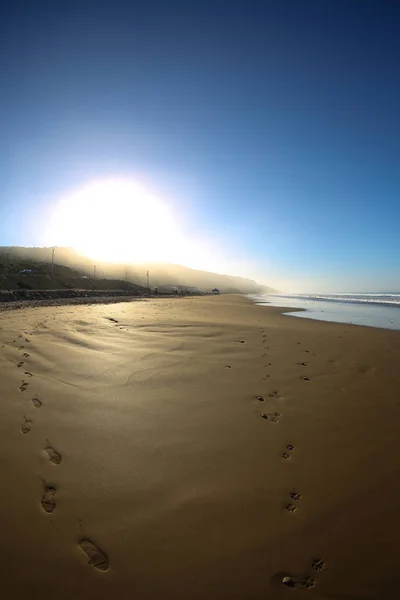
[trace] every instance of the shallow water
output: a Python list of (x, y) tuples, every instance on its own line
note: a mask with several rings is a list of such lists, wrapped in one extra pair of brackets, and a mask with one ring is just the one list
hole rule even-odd
[(289, 296), (266, 294), (251, 297), (257, 304), (271, 306), (303, 309), (301, 311), (286, 313), (291, 316), (326, 321), (352, 324), (389, 329), (400, 330), (400, 294), (353, 294), (305, 295)]

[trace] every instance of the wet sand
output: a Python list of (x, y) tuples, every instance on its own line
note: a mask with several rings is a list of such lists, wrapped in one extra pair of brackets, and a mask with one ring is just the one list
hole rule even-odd
[[(28, 308), (0, 314), (1, 539), (0, 543), (1, 587), (6, 598), (108, 599), (244, 600), (293, 598), (304, 593), (325, 599), (394, 598), (398, 594), (400, 507), (400, 332), (297, 319), (281, 315), (279, 309), (255, 306), (240, 296), (150, 300), (106, 305)], [(295, 588), (281, 584), (286, 576)]]

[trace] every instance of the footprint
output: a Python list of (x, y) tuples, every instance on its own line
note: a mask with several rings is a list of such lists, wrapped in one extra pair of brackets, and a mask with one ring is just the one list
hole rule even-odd
[(17, 365), (18, 368), (20, 368), (24, 365), (24, 361), (20, 361)]
[(285, 586), (293, 588), (302, 588), (309, 589), (315, 586), (315, 581), (313, 578), (305, 576), (305, 577), (290, 576), (286, 576), (282, 578), (282, 582)]
[(30, 432), (31, 428), (30, 429), (30, 424), (33, 422), (25, 417), (27, 416), (24, 416), (24, 423), (20, 426), (21, 433), (26, 434)]
[(281, 414), (282, 413), (276, 412), (274, 413), (269, 413), (271, 414), (266, 413), (262, 413), (261, 416), (262, 418), (270, 421), (274, 423), (277, 423)]
[(297, 506), (295, 503), (299, 501), (301, 497), (301, 496), (294, 488), (290, 494), (291, 501), (293, 502), (289, 502), (286, 506), (286, 510), (289, 512), (294, 512), (297, 510)]
[(277, 390), (275, 390), (268, 394), (269, 398), (274, 398), (278, 396), (279, 395), (279, 391)]
[(310, 381), (310, 378), (306, 376), (304, 376), (300, 378), (304, 381)]
[(23, 356), (24, 358), (28, 358), (31, 356), (27, 353), (24, 353)]
[(42, 507), (46, 513), (52, 513), (55, 509), (56, 506), (54, 497), (56, 492), (56, 491), (55, 487), (51, 486), (46, 486), (45, 489), (44, 493), (42, 497), (41, 502)]
[(57, 465), (61, 463), (62, 459), (61, 455), (53, 448), (50, 445), (44, 449), (47, 454), (49, 459), (53, 464), (57, 464)]
[(27, 338), (26, 337), (24, 341), (28, 343), (31, 341)]
[(106, 318), (110, 321), (115, 323), (119, 323), (117, 322), (119, 321), (114, 318), (108, 317), (110, 318)]
[(231, 365), (226, 365), (225, 368), (227, 369), (231, 369), (232, 368)]
[(25, 374), (25, 376), (31, 377), (34, 375), (30, 372), (27, 371), (23, 374)]
[(322, 559), (314, 559), (312, 563), (312, 568), (317, 571), (321, 571), (325, 568), (326, 564), (324, 560)]
[(292, 444), (288, 444), (286, 445), (286, 449), (282, 454), (282, 458), (287, 459), (285, 460), (291, 459), (291, 454), (294, 449), (294, 447)]
[(41, 408), (43, 404), (36, 396), (33, 398), (32, 399), (32, 404), (37, 408)]
[(301, 361), (300, 366), (302, 366), (306, 367), (308, 365), (304, 362), (302, 362)]
[(29, 384), (27, 382), (23, 382), (19, 388), (19, 391), (22, 392), (26, 391), (27, 388)]
[(368, 365), (363, 365), (358, 368), (359, 373), (364, 375), (373, 374), (376, 370), (376, 368)]
[(307, 589), (314, 587), (316, 583), (315, 579), (314, 579), (311, 577), (305, 577), (302, 582), (302, 587), (306, 588)]
[(247, 343), (243, 340), (237, 340), (237, 343), (241, 343), (242, 344)]
[(79, 543), (80, 548), (85, 552), (89, 559), (89, 564), (98, 569), (102, 571), (107, 571), (109, 566), (109, 559), (100, 549), (96, 547), (94, 543), (86, 539), (82, 539)]
[(264, 400), (265, 399), (261, 396), (258, 396), (257, 399), (258, 401), (263, 402)]

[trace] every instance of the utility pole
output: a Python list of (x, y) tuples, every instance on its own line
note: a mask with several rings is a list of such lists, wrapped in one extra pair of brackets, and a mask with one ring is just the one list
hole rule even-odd
[(146, 273), (147, 281), (148, 294), (150, 295), (150, 291), (149, 276), (149, 272), (147, 269)]
[(51, 272), (52, 277), (54, 274), (54, 259), (55, 251), (56, 247), (54, 247), (56, 246), (52, 247), (52, 255)]

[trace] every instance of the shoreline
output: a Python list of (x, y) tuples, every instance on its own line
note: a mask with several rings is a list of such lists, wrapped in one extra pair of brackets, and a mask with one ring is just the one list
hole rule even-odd
[(12, 597), (41, 598), (44, 590), (62, 600), (84, 597), (88, 600), (137, 597), (144, 600), (172, 597), (177, 600), (286, 599), (301, 590), (289, 590), (281, 581), (290, 576), (298, 587), (309, 585), (317, 598), (369, 597), (380, 600), (395, 596), (397, 589), (400, 482), (400, 443), (398, 434), (400, 333), (394, 331), (305, 319), (288, 319), (281, 307), (259, 306), (246, 297), (222, 295), (184, 298), (148, 298), (142, 302), (43, 307), (0, 313), (0, 419), (3, 468), (0, 477), (2, 488), (11, 492), (0, 496), (0, 510), (7, 516), (0, 545), (3, 589)]
[(398, 306), (400, 309), (400, 304), (396, 302), (384, 301), (368, 301), (359, 299), (347, 300), (342, 296), (339, 298), (328, 297), (318, 296), (307, 296), (291, 295), (287, 296), (283, 295), (272, 294), (270, 295), (276, 298), (290, 298), (295, 300), (310, 301), (314, 301), (330, 303), (336, 304), (337, 303), (342, 303), (351, 305), (372, 306), (381, 306), (397, 308)]
[(255, 296), (251, 296), (252, 301), (256, 304), (262, 306), (281, 308), (284, 313), (297, 313), (292, 316), (314, 321), (339, 323), (389, 330), (400, 330), (400, 317), (399, 306), (395, 304), (388, 304), (347, 302), (336, 300), (316, 299), (304, 299), (302, 303), (299, 298), (284, 297), (288, 300), (283, 302), (283, 297), (278, 299), (273, 297), (269, 299)]

